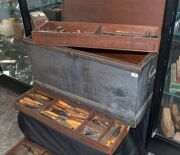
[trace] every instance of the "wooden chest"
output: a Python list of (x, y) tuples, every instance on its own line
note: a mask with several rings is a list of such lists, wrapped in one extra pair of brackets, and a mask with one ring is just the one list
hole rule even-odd
[(100, 50), (78, 49), (47, 47), (31, 45), (31, 41), (27, 40), (31, 59), (35, 83), (45, 84), (58, 90), (63, 93), (67, 93), (71, 96), (87, 101), (86, 104), (90, 107), (112, 116), (125, 122), (133, 127), (136, 127), (142, 118), (145, 112), (152, 95), (154, 81), (156, 70), (157, 54), (151, 53), (136, 53), (128, 52), (124, 53), (123, 51), (118, 52)]

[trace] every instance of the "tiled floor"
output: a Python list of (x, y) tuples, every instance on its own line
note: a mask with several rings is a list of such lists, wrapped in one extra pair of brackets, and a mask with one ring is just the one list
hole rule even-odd
[(1, 87), (0, 88), (0, 155), (5, 155), (3, 154), (7, 151), (13, 146), (20, 140), (24, 137), (23, 136), (19, 128), (18, 129), (17, 120), (17, 111), (15, 111), (12, 103), (15, 98), (17, 97), (16, 94), (13, 93)]

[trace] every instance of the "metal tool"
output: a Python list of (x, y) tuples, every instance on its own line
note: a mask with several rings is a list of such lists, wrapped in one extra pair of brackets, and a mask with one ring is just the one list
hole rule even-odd
[(53, 111), (58, 114), (61, 115), (63, 115), (67, 117), (75, 120), (83, 121), (87, 118), (81, 115), (71, 111), (71, 110), (64, 109), (55, 105), (51, 106), (55, 109), (51, 111)]
[(45, 116), (49, 118), (54, 120), (60, 124), (71, 129), (77, 129), (82, 123), (76, 120), (70, 119), (65, 116), (62, 116), (55, 113), (51, 111), (45, 110), (47, 111), (41, 111), (40, 113)]
[(58, 101), (60, 102), (56, 103), (56, 107), (57, 106), (63, 110), (64, 110), (68, 113), (73, 117), (77, 117), (79, 119), (83, 119), (84, 120), (88, 118), (89, 114), (89, 113), (82, 109), (75, 107), (72, 106), (62, 101)]
[(91, 139), (95, 138), (98, 138), (101, 134), (97, 131), (96, 131), (93, 129), (88, 128), (84, 128), (84, 130), (82, 132), (83, 135), (89, 138), (93, 138)]

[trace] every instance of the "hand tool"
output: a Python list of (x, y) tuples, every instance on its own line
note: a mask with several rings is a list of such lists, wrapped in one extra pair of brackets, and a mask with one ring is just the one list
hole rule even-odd
[(62, 115), (63, 114), (70, 118), (72, 118), (80, 121), (84, 121), (87, 117), (85, 117), (70, 110), (66, 110), (62, 108), (55, 105), (51, 106), (56, 110), (55, 114), (57, 111), (57, 113)]
[(41, 109), (42, 107), (43, 106), (36, 103), (32, 102), (31, 103), (28, 99), (28, 102), (25, 98), (25, 101), (24, 99), (20, 99), (18, 102), (29, 108), (34, 109)]
[(62, 118), (60, 115), (56, 114), (53, 112), (47, 110), (45, 111), (44, 111), (39, 112), (47, 117), (52, 119), (64, 126), (72, 129), (77, 129), (80, 124), (81, 126), (81, 122), (75, 121), (77, 120), (68, 119), (68, 118), (63, 116)]
[(28, 94), (29, 96), (38, 98), (45, 101), (49, 101), (48, 102), (52, 100), (52, 99), (41, 94), (37, 92)]
[(41, 111), (40, 114), (46, 115), (45, 116), (50, 118), (54, 120), (56, 120), (60, 118), (60, 116), (50, 111), (46, 110), (45, 111)]
[(97, 131), (93, 131), (95, 130), (89, 128), (85, 128), (82, 133), (84, 136), (91, 138), (98, 138), (100, 135), (101, 134)]
[(85, 111), (78, 108), (73, 107), (69, 105), (60, 104), (65, 102), (59, 102), (55, 104), (57, 105), (55, 106), (57, 106), (62, 109), (64, 110), (75, 117), (82, 119), (84, 119), (84, 120), (88, 118), (89, 113), (86, 112), (86, 113), (83, 112)]
[(115, 143), (117, 139), (119, 134), (120, 134), (121, 129), (119, 125), (114, 131), (107, 142), (106, 143), (107, 146), (110, 146)]
[(71, 110), (73, 112), (77, 113), (81, 115), (86, 119), (88, 117), (89, 113), (86, 111), (82, 109), (76, 107), (72, 107), (72, 106), (62, 101), (58, 101), (60, 102), (56, 103), (57, 106), (62, 108), (66, 110)]
[(44, 104), (38, 101), (32, 99), (28, 97), (23, 97), (22, 100), (28, 104), (36, 105), (43, 106)]
[(93, 123), (100, 126), (104, 128), (107, 128), (110, 124), (110, 122), (101, 120), (98, 118), (94, 118), (92, 121)]
[(35, 147), (30, 144), (29, 144), (26, 142), (24, 142), (23, 145), (26, 149), (26, 153), (25, 151), (24, 155), (53, 155), (53, 154), (47, 151), (34, 151), (34, 149)]

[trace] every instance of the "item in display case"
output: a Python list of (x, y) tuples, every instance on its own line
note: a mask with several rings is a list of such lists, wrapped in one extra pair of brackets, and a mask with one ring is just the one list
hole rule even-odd
[(44, 95), (40, 92), (36, 92), (28, 94), (30, 96), (34, 98), (34, 97), (38, 99), (36, 100), (42, 100), (46, 102), (49, 102), (53, 100), (53, 99)]
[[(110, 118), (83, 105), (78, 101), (67, 99), (53, 92), (53, 90), (48, 90), (45, 88), (40, 87), (40, 89), (36, 86), (35, 88), (29, 91), (24, 94), (16, 101), (15, 105), (16, 109), (32, 117), (49, 126), (58, 130), (60, 134), (64, 135), (68, 135), (67, 138), (68, 141), (69, 137), (73, 137), (73, 143), (85, 143), (95, 149), (107, 154), (113, 154), (124, 138), (127, 134), (129, 129), (128, 125), (112, 118)], [(42, 110), (30, 108), (25, 105), (27, 104), (21, 104), (20, 100), (24, 100), (31, 106), (37, 105), (43, 106)], [(50, 98), (52, 98), (50, 104), (41, 104), (39, 99), (45, 99), (46, 102)], [(28, 98), (28, 96), (32, 97), (32, 94), (38, 98)], [(36, 94), (37, 92), (41, 94), (40, 96)], [(48, 95), (43, 96), (47, 93)]]
[[(59, 102), (53, 105), (45, 111), (41, 111), (41, 114), (45, 114), (44, 115), (51, 118), (55, 120), (59, 123), (69, 128), (76, 130), (88, 117), (89, 113), (87, 111), (86, 114), (88, 115), (86, 115), (81, 111), (85, 112), (85, 111), (79, 108), (74, 108), (70, 105), (62, 101), (59, 101)], [(81, 113), (79, 112), (80, 110), (81, 112)]]
[(176, 34), (180, 33), (180, 18), (179, 16), (176, 20), (175, 26), (174, 29), (174, 33)]
[(173, 121), (172, 121), (170, 108), (166, 107), (167, 108), (163, 108), (163, 112), (162, 116), (161, 123), (162, 130), (165, 136), (171, 138), (174, 136), (175, 132)]
[(171, 106), (171, 110), (172, 118), (174, 125), (176, 129), (180, 129), (180, 112), (176, 103), (173, 103)]
[(48, 19), (45, 14), (41, 11), (37, 11), (35, 12), (31, 12), (30, 15), (32, 27), (32, 29), (35, 29), (39, 26), (43, 24), (47, 21), (48, 21)]
[(25, 97), (19, 100), (20, 105), (21, 104), (23, 104), (28, 107), (35, 108), (41, 108), (44, 104), (38, 101), (36, 101), (27, 97)]
[(10, 42), (12, 42), (12, 38), (13, 40), (14, 41), (22, 41), (23, 37), (23, 31), (24, 33), (22, 21), (18, 21), (17, 19), (13, 18), (6, 18), (8, 19), (1, 20), (0, 23), (0, 36), (2, 39), (3, 40)]
[(170, 89), (169, 87), (171, 93), (172, 92), (180, 92), (180, 55), (178, 59), (175, 64), (174, 62), (171, 66), (171, 78)]
[(98, 140), (101, 135), (102, 135), (102, 131), (101, 131), (96, 128), (91, 127), (89, 126), (85, 126), (82, 131), (81, 133), (86, 137), (87, 137), (94, 140)]
[(101, 117), (97, 115), (94, 115), (96, 116), (92, 119), (92, 123), (93, 123), (99, 126), (104, 128), (108, 128), (109, 127), (111, 123), (110, 120), (104, 117)]
[(65, 102), (60, 100), (60, 102), (59, 100), (56, 104), (56, 106), (62, 110), (66, 111), (69, 116), (72, 117), (79, 119), (80, 119), (84, 120), (88, 118), (89, 114), (90, 113), (80, 108), (71, 106), (70, 104), (66, 103)]
[(0, 6), (10, 7), (14, 7), (15, 8), (16, 7), (18, 3), (17, 0), (0, 0)]
[(176, 132), (175, 136), (173, 138), (176, 142), (180, 143), (180, 132)]
[(6, 153), (4, 154), (7, 155), (56, 155), (52, 153), (46, 149), (41, 146), (30, 141), (26, 139), (24, 139), (21, 141), (9, 151)]
[(43, 108), (46, 104), (50, 104), (53, 100), (52, 98), (47, 96), (48, 95), (45, 95), (39, 91), (32, 91), (32, 92), (27, 94), (27, 95), (23, 97), (18, 100), (18, 103), (24, 105), (26, 107), (33, 109), (39, 110), (43, 109)]
[(135, 51), (158, 52), (159, 50), (159, 46), (160, 34), (158, 27), (148, 26), (127, 25), (113, 24), (86, 23), (68, 22), (48, 22), (35, 29), (32, 33), (32, 39), (34, 44), (38, 44), (56, 46), (82, 47), (91, 48), (105, 49), (124, 50)]
[(81, 125), (81, 122), (77, 121), (78, 120), (68, 119), (66, 116), (66, 118), (63, 116), (61, 115), (63, 114), (59, 115), (54, 112), (46, 110), (47, 111), (41, 111), (40, 113), (45, 116), (55, 121), (61, 125), (62, 125), (67, 128), (75, 130)]
[(180, 83), (180, 55), (179, 58), (177, 61), (176, 65), (177, 71), (176, 70), (177, 74), (177, 82)]
[(109, 139), (107, 140), (106, 145), (109, 146), (110, 146), (116, 142), (117, 138), (120, 133), (121, 130), (120, 127), (119, 127), (115, 128), (115, 129)]

